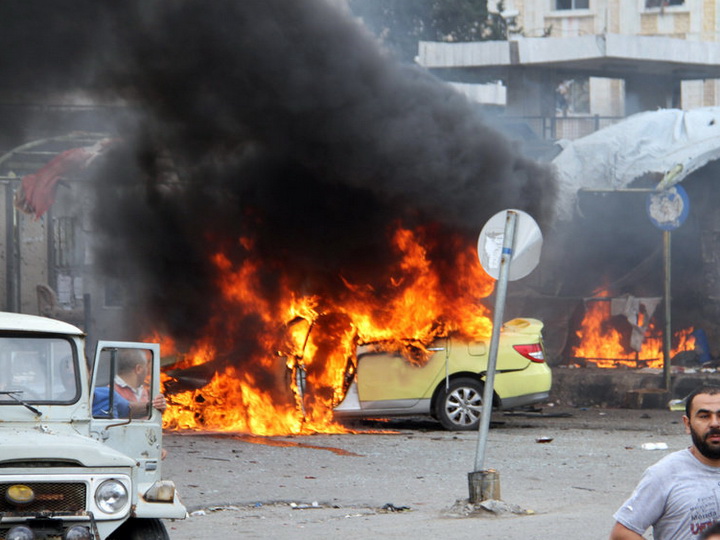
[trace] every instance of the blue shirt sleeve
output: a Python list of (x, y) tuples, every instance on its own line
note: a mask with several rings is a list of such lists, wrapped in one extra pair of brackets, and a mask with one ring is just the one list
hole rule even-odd
[(104, 387), (96, 387), (94, 391), (92, 409), (94, 418), (130, 418), (130, 406), (128, 401), (117, 393), (114, 393), (113, 402), (113, 412), (111, 415), (109, 410), (110, 404), (109, 400), (110, 396), (110, 388), (106, 386)]

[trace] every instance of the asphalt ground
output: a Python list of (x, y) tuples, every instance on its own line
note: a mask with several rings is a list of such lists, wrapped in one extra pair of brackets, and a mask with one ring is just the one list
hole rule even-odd
[[(163, 476), (175, 481), (180, 495), (189, 512), (189, 518), (165, 523), (173, 540), (205, 538), (333, 538), (354, 539), (411, 537), (415, 538), (554, 539), (606, 539), (613, 524), (612, 514), (631, 492), (644, 469), (668, 453), (689, 445), (679, 412), (656, 410), (548, 407), (534, 412), (494, 413), (485, 456), (485, 468), (498, 470), (501, 492), (499, 501), (485, 506), (469, 505), (468, 473), (474, 470), (478, 448), (478, 432), (447, 432), (431, 419), (416, 417), (383, 421), (356, 421), (345, 425), (355, 433), (267, 438), (227, 433), (166, 432), (164, 442), (169, 454), (163, 465)], [(650, 442), (667, 444), (667, 450), (644, 450), (642, 444)]]

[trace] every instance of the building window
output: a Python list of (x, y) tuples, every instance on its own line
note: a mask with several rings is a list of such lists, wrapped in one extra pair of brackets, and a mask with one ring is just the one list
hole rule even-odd
[(557, 116), (565, 116), (579, 114), (590, 114), (590, 100), (589, 79), (585, 77), (577, 77), (579, 78), (560, 80), (555, 90), (556, 112)]
[(685, 4), (685, 0), (645, 0), (645, 7), (648, 8), (658, 7), (677, 6)]
[[(556, 0), (556, 10), (589, 9), (589, 0)], [(645, 0), (649, 2), (653, 0), (651, 0)]]

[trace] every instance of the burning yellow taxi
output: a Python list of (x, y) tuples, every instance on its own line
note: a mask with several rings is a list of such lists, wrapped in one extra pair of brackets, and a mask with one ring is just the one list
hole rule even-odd
[[(335, 417), (378, 417), (431, 414), (448, 430), (472, 430), (478, 428), (482, 408), (484, 381), (487, 369), (489, 352), (489, 340), (469, 341), (452, 338), (444, 338), (435, 341), (429, 349), (430, 356), (427, 362), (419, 365), (398, 352), (389, 352), (380, 344), (367, 344), (358, 348), (354, 375), (344, 398), (334, 409)], [(530, 318), (517, 318), (504, 324), (499, 341), (494, 388), (493, 406), (499, 409), (510, 409), (546, 401), (549, 397), (552, 380), (551, 371), (545, 360), (542, 338), (543, 322)]]

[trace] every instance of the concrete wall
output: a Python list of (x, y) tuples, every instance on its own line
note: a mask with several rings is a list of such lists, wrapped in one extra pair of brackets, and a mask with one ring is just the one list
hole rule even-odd
[(716, 386), (720, 385), (720, 373), (713, 371), (701, 373), (672, 373), (669, 392), (664, 391), (664, 375), (661, 369), (643, 369), (553, 368), (553, 386), (551, 392), (550, 401), (562, 406), (585, 407), (597, 406), (615, 408), (667, 409), (669, 400), (684, 398), (697, 387), (705, 385)]
[[(645, 8), (645, 0), (591, 0), (589, 9), (563, 10), (554, 10), (555, 0), (517, 0), (511, 3), (520, 13), (518, 23), (522, 26), (527, 37), (540, 37), (546, 29), (552, 27), (550, 37), (568, 37), (588, 34), (619, 33), (629, 35), (659, 35), (697, 40), (717, 41), (716, 32), (719, 24), (717, 0), (686, 0), (683, 6), (654, 7)], [(506, 9), (511, 4), (506, 1)]]
[(19, 213), (20, 245), (20, 274), (21, 278), (20, 289), (20, 311), (24, 313), (38, 313), (37, 293), (35, 288), (37, 284), (48, 282), (48, 269), (47, 258), (48, 248), (46, 223), (45, 219), (34, 220), (32, 217)]
[[(568, 37), (592, 34), (615, 33), (629, 35), (655, 35), (685, 39), (691, 41), (720, 41), (720, 2), (716, 0), (686, 0), (683, 6), (670, 6), (663, 8), (645, 8), (645, 0), (597, 0), (590, 2), (590, 8), (577, 10), (554, 10), (555, 0), (516, 0), (505, 4), (507, 8), (519, 9), (518, 23), (523, 29), (526, 37), (539, 37), (550, 28), (550, 37)], [(590, 85), (591, 114), (609, 116), (620, 116), (636, 112), (636, 108), (632, 106), (627, 111), (625, 102), (618, 98), (617, 86), (623, 82), (605, 83), (595, 78)], [(681, 100), (678, 105), (685, 109), (719, 105), (720, 101), (720, 83), (715, 80), (705, 81), (686, 81), (682, 83)], [(667, 106), (667, 98), (663, 96), (654, 106)]]
[(454, 88), (468, 97), (472, 101), (486, 105), (505, 106), (507, 102), (506, 87), (501, 84), (478, 84), (450, 83)]

